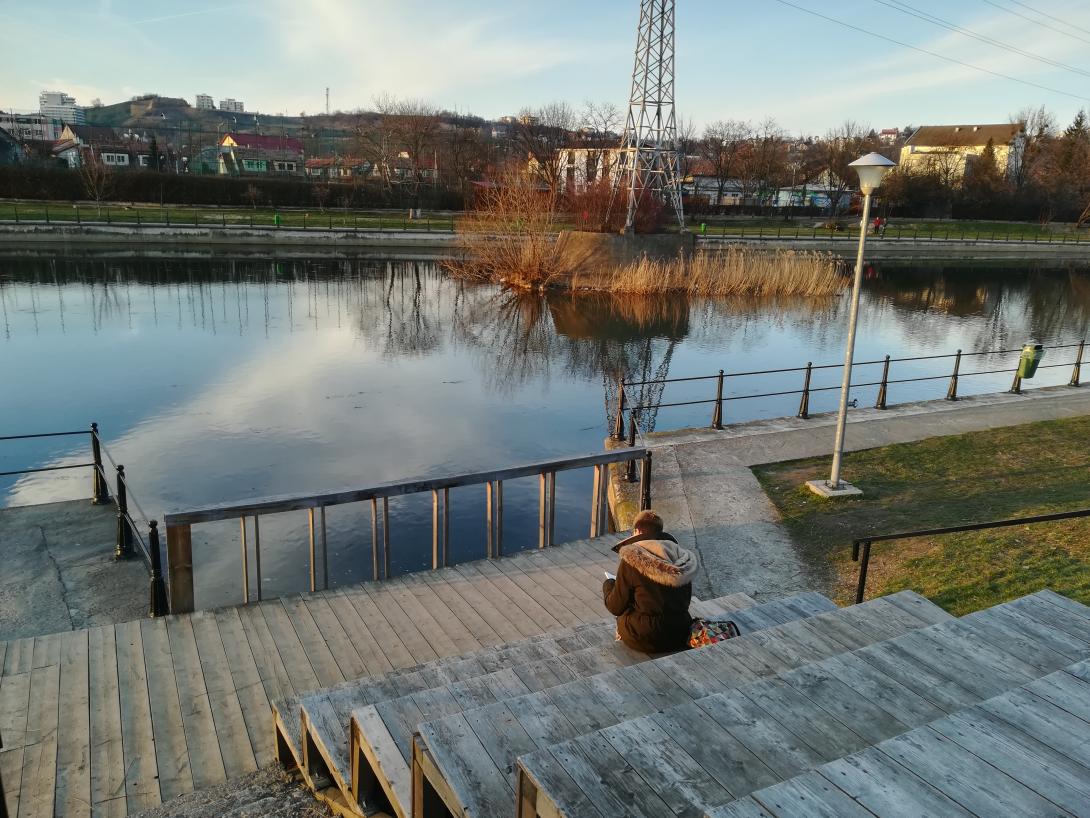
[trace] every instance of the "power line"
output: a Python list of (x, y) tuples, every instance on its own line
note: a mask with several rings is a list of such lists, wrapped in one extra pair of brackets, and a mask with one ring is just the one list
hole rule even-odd
[(998, 3), (993, 0), (982, 0), (987, 4), (1034, 24), (1080, 41), (1086, 43), (1090, 44), (1090, 40), (1049, 24), (1023, 14), (1015, 10)]
[(1090, 77), (1090, 71), (1073, 66), (1024, 50), (1012, 45), (978, 33), (911, 6), (898, 0), (874, 0), (874, 2), (913, 17), (984, 43), (1037, 61), (1048, 65), (1085, 76)]
[(788, 0), (774, 0), (780, 4), (833, 23), (884, 41), (928, 55), (950, 63), (964, 67), (999, 78), (1004, 79), (1024, 85), (1086, 102), (1090, 99), (1086, 97), (1019, 78), (969, 63), (943, 54), (910, 44), (829, 16), (798, 5)]
[(1053, 20), (1085, 33), (1090, 34), (1090, 29), (1083, 28), (1056, 16), (1036, 9), (1018, 0), (1008, 0), (1009, 2), (1027, 9), (1039, 15)]

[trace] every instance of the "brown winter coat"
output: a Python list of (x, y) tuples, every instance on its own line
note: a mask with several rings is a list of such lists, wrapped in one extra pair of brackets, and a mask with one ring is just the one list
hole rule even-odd
[(691, 621), (689, 610), (691, 599), (691, 582), (698, 566), (693, 553), (679, 546), (674, 538), (668, 534), (655, 535), (633, 535), (614, 546), (620, 557), (616, 580), (607, 579), (603, 586), (605, 607), (617, 618), (617, 631), (621, 640), (633, 649), (649, 653), (658, 653), (684, 649), (688, 644)]

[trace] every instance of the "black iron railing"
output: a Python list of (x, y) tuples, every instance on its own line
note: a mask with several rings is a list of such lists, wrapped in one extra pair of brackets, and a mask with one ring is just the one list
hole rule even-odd
[[(149, 609), (151, 617), (167, 614), (166, 594), (162, 571), (157, 521), (149, 518), (144, 514), (130, 488), (124, 465), (116, 463), (101, 439), (97, 423), (92, 423), (89, 429), (72, 431), (0, 436), (0, 442), (8, 441), (89, 435), (91, 461), (0, 472), (0, 477), (73, 469), (90, 468), (92, 478), (91, 503), (98, 505), (113, 502), (117, 512), (117, 529), (114, 554), (116, 559), (126, 559), (135, 555), (140, 557), (148, 569), (150, 578)], [(115, 473), (115, 488), (111, 494), (104, 457)], [(134, 510), (138, 515), (143, 528), (133, 514)], [(147, 538), (142, 534), (145, 526), (147, 531)]]
[[(614, 417), (613, 437), (617, 440), (625, 439), (625, 413), (639, 421), (640, 415), (668, 408), (702, 405), (711, 405), (711, 428), (722, 429), (725, 421), (724, 405), (729, 402), (794, 395), (800, 396), (797, 418), (808, 419), (810, 412), (810, 398), (815, 393), (841, 390), (841, 384), (814, 387), (811, 382), (815, 371), (843, 369), (843, 363), (815, 365), (808, 361), (806, 366), (734, 372), (720, 370), (717, 374), (631, 381), (622, 379), (619, 384)], [(900, 384), (931, 381), (947, 381), (946, 400), (957, 401), (959, 384), (963, 378), (1000, 374), (1014, 374), (1009, 392), (1021, 395), (1023, 382), (1016, 361), (1013, 367), (991, 368), (966, 372), (961, 369), (963, 360), (977, 357), (1021, 354), (1022, 348), (964, 352), (960, 349), (952, 353), (920, 356), (892, 357), (887, 355), (880, 359), (853, 362), (853, 374), (856, 368), (882, 366), (880, 379), (851, 383), (853, 389), (878, 387), (875, 409), (888, 409), (890, 387)], [(680, 401), (658, 401), (629, 403), (628, 395), (634, 393), (637, 387), (714, 381), (715, 397)], [(798, 373), (802, 380), (800, 388), (731, 395), (724, 394), (726, 385), (740, 379), (783, 374)], [(892, 365), (910, 362), (949, 360), (953, 363), (948, 371), (939, 374), (897, 378), (890, 378)], [(1072, 369), (1069, 386), (1080, 386), (1085, 340), (1071, 343), (1050, 345), (1047, 350), (1075, 350), (1074, 360), (1038, 365), (1038, 369), (1068, 367)]]
[(1072, 511), (952, 526), (882, 535), (872, 535), (855, 539), (852, 544), (852, 560), (860, 563), (855, 599), (856, 604), (863, 602), (865, 598), (865, 591), (872, 544), (891, 541), (943, 535), (1022, 525), (1026, 525), (1090, 517), (1090, 508)]

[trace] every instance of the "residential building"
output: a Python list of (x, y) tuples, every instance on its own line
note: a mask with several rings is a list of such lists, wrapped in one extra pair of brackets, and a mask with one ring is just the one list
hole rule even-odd
[(67, 123), (82, 124), (86, 121), (84, 110), (81, 106), (77, 105), (74, 98), (63, 92), (42, 91), (39, 98), (40, 106), (40, 113), (43, 117), (60, 120)]
[(196, 97), (195, 107), (200, 110), (212, 110), (215, 108), (212, 97), (207, 94), (197, 94)]
[(0, 128), (0, 166), (17, 164), (23, 160), (23, 152), (19, 141), (4, 129)]
[(62, 121), (37, 114), (20, 114), (0, 111), (0, 128), (19, 141), (46, 141), (53, 142), (59, 139), (64, 125)]
[(900, 165), (903, 170), (911, 172), (936, 172), (946, 177), (947, 181), (958, 181), (971, 172), (974, 162), (982, 154), (989, 143), (993, 145), (997, 165), (1000, 172), (1008, 176), (1016, 175), (1021, 166), (1025, 144), (1024, 123), (1004, 123), (1000, 124), (921, 126), (912, 134), (901, 149)]
[(357, 158), (337, 156), (306, 159), (305, 164), (306, 177), (319, 179), (344, 180), (355, 178), (365, 178), (371, 175), (373, 171), (373, 164), (366, 160)]
[(221, 138), (220, 145), (224, 148), (243, 148), (267, 151), (274, 151), (297, 156), (301, 164), (304, 151), (303, 140), (283, 135), (266, 135), (247, 133), (228, 132)]
[(116, 144), (122, 139), (114, 129), (103, 126), (80, 124), (66, 124), (58, 137), (59, 142), (73, 141), (82, 146), (95, 146), (105, 144)]
[(884, 128), (878, 132), (878, 138), (881, 143), (885, 145), (892, 145), (896, 143), (900, 137), (901, 131), (899, 128)]
[(593, 148), (571, 147), (558, 150), (558, 170), (566, 191), (572, 193), (581, 193), (606, 178), (613, 179), (618, 171), (621, 154), (620, 148)]
[(242, 101), (231, 98), (221, 99), (219, 105), (219, 109), (226, 112), (235, 113), (244, 113), (244, 105)]

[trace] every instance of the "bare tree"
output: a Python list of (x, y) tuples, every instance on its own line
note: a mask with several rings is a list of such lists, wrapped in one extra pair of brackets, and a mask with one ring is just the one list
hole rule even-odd
[(717, 191), (715, 206), (721, 204), (728, 182), (737, 178), (740, 172), (740, 158), (752, 133), (752, 126), (747, 122), (736, 120), (722, 120), (709, 124), (705, 129), (700, 145), (701, 156), (716, 181)]
[(611, 102), (597, 102), (586, 100), (581, 114), (580, 125), (585, 140), (597, 147), (614, 147), (618, 144), (619, 130), (625, 125), (621, 109), (615, 104)]
[(251, 183), (247, 187), (244, 194), (254, 210), (257, 204), (261, 198), (261, 191), (257, 186)]
[(869, 136), (869, 129), (854, 121), (848, 120), (837, 128), (830, 130), (820, 144), (820, 154), (822, 161), (822, 180), (825, 184), (832, 214), (835, 218), (841, 210), (841, 201), (848, 191), (854, 190), (856, 180), (849, 164), (860, 156), (877, 148), (876, 140)]
[(114, 180), (113, 171), (94, 156), (93, 149), (88, 149), (86, 153), (81, 159), (78, 171), (81, 185), (86, 196), (96, 203), (99, 216), (101, 216), (101, 203), (111, 195), (114, 188)]
[(323, 183), (317, 183), (312, 186), (311, 191), (312, 195), (319, 207), (321, 212), (324, 212), (326, 203), (330, 197), (332, 191), (330, 185)]
[(525, 109), (520, 113), (515, 129), (516, 142), (523, 151), (537, 180), (553, 191), (558, 191), (563, 183), (560, 161), (560, 149), (570, 145), (578, 119), (571, 107), (565, 102), (560, 101), (551, 103), (535, 110)]
[(1043, 106), (1036, 108), (1024, 108), (1011, 118), (1011, 123), (1023, 124), (1024, 136), (1024, 144), (1020, 161), (1013, 163), (1011, 179), (1017, 189), (1021, 190), (1028, 183), (1036, 180), (1040, 172), (1044, 170), (1045, 161), (1048, 155), (1046, 148), (1056, 135), (1057, 125), (1054, 115)]

